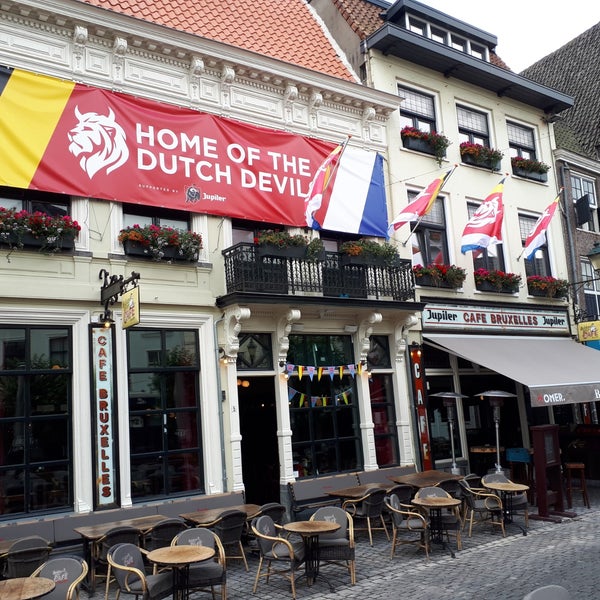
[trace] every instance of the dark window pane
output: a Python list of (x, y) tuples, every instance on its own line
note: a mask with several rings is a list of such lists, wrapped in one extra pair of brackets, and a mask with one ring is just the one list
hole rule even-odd
[(156, 366), (161, 366), (162, 362), (161, 357), (161, 339), (160, 332), (139, 329), (128, 331), (129, 363), (129, 369), (146, 368)]
[(13, 370), (25, 368), (25, 341), (26, 331), (23, 329), (14, 329), (9, 328), (0, 330), (0, 370)]
[(24, 376), (0, 376), (0, 418), (22, 417), (25, 413), (25, 402), (24, 387), (22, 383)]
[(198, 366), (198, 360), (195, 334), (191, 331), (171, 331), (166, 333), (165, 337), (166, 353), (166, 366), (170, 367), (177, 366)]
[(35, 375), (31, 376), (30, 381), (30, 392), (31, 396), (30, 400), (31, 414), (68, 414), (68, 392), (71, 376), (66, 374), (52, 374)]
[(164, 378), (165, 378), (167, 407), (172, 408), (195, 407), (196, 403), (196, 386), (197, 374), (194, 372), (176, 372), (174, 373), (165, 373)]

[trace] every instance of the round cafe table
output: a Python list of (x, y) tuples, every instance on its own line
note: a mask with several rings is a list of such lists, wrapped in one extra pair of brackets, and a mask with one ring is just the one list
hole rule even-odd
[(173, 574), (173, 598), (174, 600), (180, 597), (179, 592), (187, 592), (188, 584), (189, 566), (194, 563), (204, 561), (213, 557), (215, 553), (214, 548), (202, 546), (188, 545), (175, 545), (156, 549), (148, 553), (147, 557), (151, 562), (172, 568)]
[(513, 515), (511, 497), (513, 494), (517, 494), (529, 491), (529, 486), (511, 481), (503, 481), (501, 482), (489, 482), (483, 483), (483, 486), (495, 492), (500, 492), (503, 509), (503, 517), (505, 525), (513, 524), (520, 528), (524, 536), (527, 535), (527, 530), (522, 526), (513, 522)]
[(427, 509), (430, 517), (430, 538), (432, 543), (440, 544), (451, 553), (452, 558), (455, 558), (455, 554), (451, 548), (445, 543), (444, 535), (442, 509), (455, 508), (461, 504), (461, 500), (450, 497), (426, 496), (412, 498), (411, 503), (416, 506)]
[(39, 598), (50, 592), (54, 589), (55, 585), (54, 581), (43, 577), (24, 577), (20, 578), (14, 578), (0, 581), (0, 598), (3, 600), (30, 600)]
[(334, 588), (319, 572), (319, 534), (332, 533), (340, 528), (339, 523), (325, 521), (311, 520), (306, 521), (299, 521), (287, 523), (283, 525), (283, 530), (298, 534), (302, 537), (305, 551), (305, 575), (309, 586), (313, 584), (319, 576), (323, 578), (328, 584), (332, 592)]

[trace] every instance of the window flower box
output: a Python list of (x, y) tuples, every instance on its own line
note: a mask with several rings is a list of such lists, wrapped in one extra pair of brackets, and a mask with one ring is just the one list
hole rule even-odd
[(399, 258), (398, 252), (395, 246), (386, 242), (382, 243), (366, 239), (360, 239), (358, 240), (345, 242), (341, 244), (339, 250), (342, 255), (341, 258), (342, 264), (385, 265), (393, 265)]
[(154, 225), (141, 226), (137, 224), (121, 230), (118, 237), (119, 242), (123, 244), (125, 254), (131, 256), (149, 258), (155, 261), (185, 261), (189, 262), (198, 261), (199, 253), (202, 248), (202, 239), (201, 235), (193, 232), (175, 229), (170, 227), (162, 227)]
[(459, 289), (467, 276), (465, 270), (455, 265), (441, 265), (433, 264), (426, 267), (419, 265), (414, 266), (412, 270), (415, 278), (415, 283), (420, 286), (446, 288), (451, 289)]
[(474, 277), (477, 290), (482, 291), (500, 293), (517, 293), (521, 282), (521, 276), (517, 274), (505, 272), (498, 270), (493, 270), (479, 269), (474, 272)]
[(470, 142), (464, 142), (460, 144), (460, 150), (461, 160), (463, 163), (496, 171), (500, 170), (501, 166), (501, 161), (504, 156), (502, 152), (480, 144), (474, 144)]
[(547, 172), (550, 170), (550, 166), (540, 161), (525, 158), (517, 156), (511, 158), (511, 163), (513, 175), (544, 183), (548, 180)]
[(568, 290), (568, 282), (563, 279), (559, 279), (549, 276), (538, 276), (537, 275), (527, 277), (528, 294), (532, 296), (551, 298), (563, 298), (567, 296)]
[(401, 131), (401, 135), (403, 147), (409, 149), (434, 156), (441, 167), (442, 160), (446, 157), (446, 150), (450, 143), (447, 137), (436, 132), (430, 132), (422, 131), (413, 127), (406, 126)]

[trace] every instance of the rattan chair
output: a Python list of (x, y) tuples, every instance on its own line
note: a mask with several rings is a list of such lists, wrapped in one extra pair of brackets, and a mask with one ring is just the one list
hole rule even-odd
[(169, 518), (158, 522), (151, 530), (144, 535), (143, 542), (143, 546), (145, 550), (150, 551), (161, 547), (170, 546), (172, 541), (176, 536), (187, 528), (184, 520), (179, 518)]
[[(238, 559), (242, 560), (245, 566), (245, 570), (248, 571), (248, 565), (241, 539), (246, 524), (247, 514), (243, 511), (233, 509), (227, 510), (220, 515), (218, 519), (210, 527), (218, 536), (225, 550), (226, 559)], [(228, 551), (228, 547), (235, 550)]]
[(346, 511), (339, 507), (329, 506), (318, 508), (309, 519), (312, 520), (334, 522), (340, 526), (339, 529), (332, 533), (327, 533), (319, 535), (319, 561), (325, 563), (340, 565), (348, 570), (350, 576), (351, 584), (355, 586), (356, 580), (355, 557), (354, 528), (352, 516)]
[[(370, 545), (373, 546), (372, 531), (379, 530), (383, 530), (388, 540), (390, 539), (386, 524), (382, 512), (385, 505), (385, 500), (386, 490), (379, 488), (371, 488), (363, 497), (356, 499), (350, 499), (345, 501), (342, 506), (344, 510), (348, 511), (355, 521), (362, 520), (366, 521), (366, 527), (360, 527), (354, 526), (355, 532), (359, 530), (368, 530)], [(372, 519), (379, 520), (381, 527), (376, 527), (372, 525)]]
[(467, 481), (464, 479), (459, 482), (463, 488), (464, 498), (466, 505), (466, 509), (465, 518), (463, 522), (463, 531), (468, 521), (469, 524), (469, 537), (471, 537), (473, 525), (479, 523), (489, 522), (494, 526), (500, 527), (504, 537), (505, 532), (502, 501), (498, 495), (482, 489), (471, 487)]
[(427, 518), (420, 513), (414, 510), (411, 506), (401, 503), (396, 494), (391, 494), (386, 500), (386, 507), (392, 519), (392, 523), (393, 529), (392, 536), (391, 559), (395, 554), (397, 546), (408, 544), (414, 545), (425, 550), (427, 560), (429, 556), (429, 527)]
[(7, 578), (28, 577), (49, 558), (52, 548), (50, 542), (39, 536), (27, 536), (19, 539), (12, 543), (6, 554), (4, 562), (4, 576)]
[(226, 600), (227, 595), (226, 582), (226, 561), (224, 548), (220, 541), (218, 536), (212, 531), (206, 528), (191, 528), (182, 532), (173, 539), (172, 545), (192, 545), (209, 547), (215, 549), (215, 558), (211, 561), (204, 561), (199, 564), (190, 566), (188, 576), (188, 590), (201, 590), (209, 588), (214, 598), (214, 587), (219, 586), (221, 590), (221, 600)]
[(75, 600), (79, 598), (79, 586), (85, 578), (88, 572), (88, 566), (86, 561), (80, 557), (68, 556), (64, 556), (49, 559), (32, 574), (32, 577), (45, 577), (55, 582), (55, 586), (52, 591), (44, 595), (44, 600)]
[[(441, 529), (447, 539), (451, 535), (455, 537), (456, 541), (457, 550), (461, 551), (462, 547), (461, 533), (463, 525), (460, 508), (456, 506), (443, 511), (440, 516), (441, 520)], [(415, 495), (415, 497), (424, 497), (431, 496), (445, 498), (452, 498), (451, 494), (442, 488), (437, 486), (428, 486), (420, 489)]]
[[(509, 504), (503, 508), (508, 509), (511, 515), (518, 513), (523, 513), (526, 528), (529, 524), (529, 504), (526, 491), (513, 494), (507, 494), (507, 495), (504, 501)], [(482, 477), (482, 485), (492, 482), (509, 483), (513, 482), (502, 473), (491, 473)]]

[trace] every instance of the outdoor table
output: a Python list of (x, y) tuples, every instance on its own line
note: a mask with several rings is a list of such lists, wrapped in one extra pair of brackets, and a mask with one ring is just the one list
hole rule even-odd
[(204, 561), (213, 557), (215, 553), (214, 548), (192, 545), (177, 545), (158, 548), (148, 553), (147, 558), (151, 562), (171, 568), (173, 573), (173, 600), (181, 597), (179, 592), (187, 592), (188, 588), (188, 582), (189, 568), (190, 564)]
[(365, 484), (344, 488), (329, 491), (325, 492), (327, 495), (343, 499), (356, 499), (361, 498), (371, 489), (383, 489), (387, 490), (396, 487), (392, 484), (388, 483), (373, 483), (371, 484)]
[(29, 600), (39, 598), (52, 591), (55, 587), (55, 583), (50, 579), (42, 577), (23, 577), (19, 578), (14, 578), (0, 581), (0, 598), (3, 600)]
[(260, 506), (256, 504), (241, 504), (243, 505), (238, 505), (201, 510), (193, 512), (180, 514), (179, 516), (185, 520), (191, 522), (200, 527), (206, 527), (216, 522), (223, 513), (230, 510), (238, 510), (246, 513), (247, 519), (251, 519), (258, 514), (260, 510)]
[(391, 481), (401, 484), (407, 484), (419, 489), (425, 487), (435, 486), (442, 481), (447, 480), (461, 480), (464, 476), (449, 473), (444, 471), (434, 470), (427, 470), (422, 472), (390, 477)]
[(495, 492), (499, 492), (501, 497), (503, 510), (503, 518), (505, 526), (509, 524), (513, 524), (521, 529), (524, 536), (527, 535), (527, 530), (522, 526), (513, 522), (513, 516), (511, 496), (518, 493), (526, 492), (530, 489), (528, 485), (507, 481), (505, 482), (493, 482), (481, 483), (485, 487)]
[(291, 522), (283, 525), (283, 530), (293, 533), (299, 534), (303, 540), (305, 551), (305, 574), (309, 587), (320, 577), (329, 585), (331, 592), (335, 591), (333, 585), (324, 577), (319, 573), (319, 561), (320, 557), (319, 552), (319, 534), (331, 533), (339, 529), (340, 525), (334, 522), (313, 520)]
[(445, 543), (444, 536), (442, 510), (459, 506), (462, 501), (451, 497), (427, 496), (412, 498), (411, 503), (415, 506), (428, 509), (430, 517), (430, 538), (433, 543), (439, 544), (448, 550), (453, 558), (455, 558), (454, 551)]
[(87, 586), (90, 595), (95, 593), (96, 580), (95, 571), (96, 567), (95, 560), (95, 552), (93, 552), (94, 545), (110, 530), (115, 527), (129, 526), (138, 529), (141, 535), (146, 533), (151, 530), (154, 525), (168, 517), (161, 515), (151, 515), (147, 516), (121, 520), (99, 524), (74, 528), (74, 531), (80, 535), (83, 539), (84, 547), (84, 555), (89, 566)]

